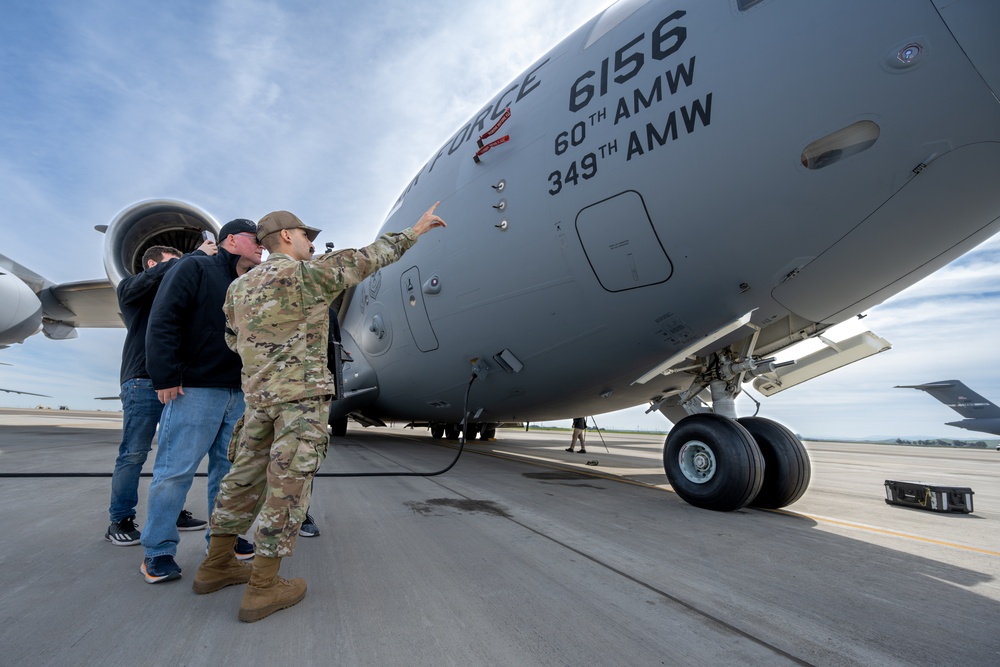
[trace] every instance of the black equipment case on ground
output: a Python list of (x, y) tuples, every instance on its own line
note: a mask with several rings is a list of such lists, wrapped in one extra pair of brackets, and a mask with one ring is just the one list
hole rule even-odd
[(952, 513), (973, 513), (973, 497), (974, 493), (971, 488), (934, 485), (921, 482), (885, 480), (886, 504), (919, 508), (937, 512)]

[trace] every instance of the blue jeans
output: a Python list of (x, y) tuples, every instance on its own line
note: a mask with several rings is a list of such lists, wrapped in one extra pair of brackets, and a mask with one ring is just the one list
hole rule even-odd
[(120, 396), (123, 407), (123, 434), (112, 478), (109, 514), (112, 524), (126, 518), (135, 516), (141, 470), (150, 450), (163, 407), (149, 379), (135, 378), (122, 383)]
[(237, 389), (215, 388), (185, 388), (184, 395), (179, 396), (165, 407), (161, 418), (159, 438), (148, 502), (146, 523), (141, 532), (141, 541), (147, 557), (176, 554), (179, 537), (176, 522), (201, 461), (208, 455), (208, 509), (212, 508), (223, 476), (229, 471), (230, 465), (227, 456), (228, 447), (234, 427), (245, 408), (242, 390)]

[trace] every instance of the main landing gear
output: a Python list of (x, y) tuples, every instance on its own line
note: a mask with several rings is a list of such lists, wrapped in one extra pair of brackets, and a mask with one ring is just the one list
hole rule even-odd
[(732, 511), (748, 505), (764, 508), (780, 508), (795, 502), (805, 491), (809, 484), (811, 469), (807, 454), (800, 440), (786, 427), (767, 419), (755, 417), (732, 419), (712, 413), (700, 413), (688, 416), (678, 422), (668, 435), (664, 449), (664, 467), (669, 481), (675, 492), (686, 502), (701, 508), (722, 511)]
[(348, 422), (348, 416), (336, 417), (331, 415), (328, 422), (331, 429), (331, 432), (334, 437), (345, 437), (347, 432)]

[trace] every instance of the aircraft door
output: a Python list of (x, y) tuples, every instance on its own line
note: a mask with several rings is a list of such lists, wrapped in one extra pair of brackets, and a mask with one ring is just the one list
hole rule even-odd
[(409, 327), (415, 343), (423, 353), (437, 349), (439, 344), (430, 322), (423, 299), (425, 291), (430, 294), (437, 293), (440, 288), (440, 281), (436, 275), (429, 278), (426, 285), (422, 285), (418, 267), (414, 266), (403, 273), (400, 279), (400, 289), (403, 301), (403, 307)]
[(602, 287), (609, 292), (618, 292), (665, 282), (672, 274), (673, 267), (655, 231), (641, 195), (631, 189), (580, 210), (576, 220), (577, 232), (590, 265)]

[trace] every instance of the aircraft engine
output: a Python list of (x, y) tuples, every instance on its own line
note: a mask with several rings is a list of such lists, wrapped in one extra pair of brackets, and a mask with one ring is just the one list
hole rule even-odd
[(104, 263), (109, 280), (115, 287), (124, 277), (142, 272), (141, 259), (147, 249), (156, 245), (170, 246), (187, 253), (198, 247), (203, 241), (201, 233), (208, 230), (217, 235), (222, 226), (212, 215), (191, 204), (174, 200), (156, 199), (136, 203), (119, 213), (105, 230)]
[(0, 267), (0, 348), (20, 342), (40, 329), (42, 320), (42, 308), (41, 303), (29, 286), (23, 282), (19, 278)]

